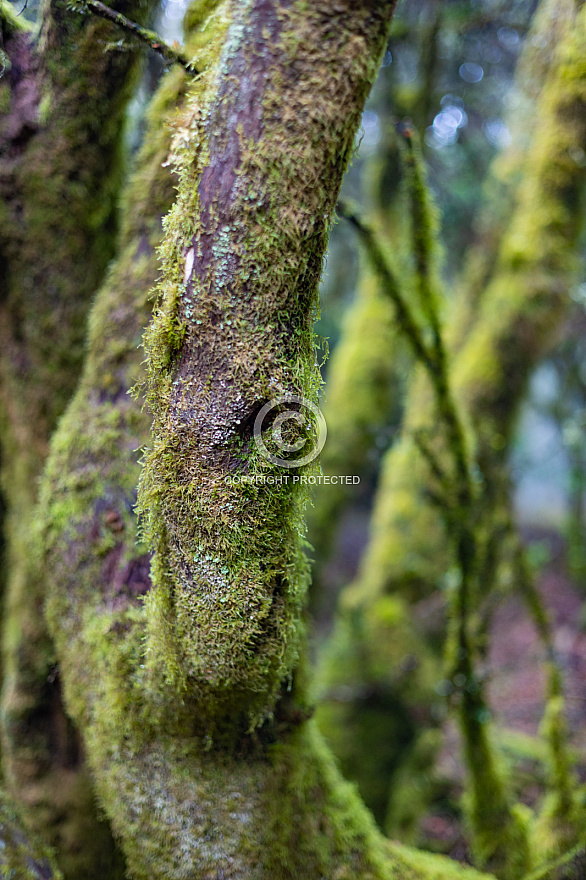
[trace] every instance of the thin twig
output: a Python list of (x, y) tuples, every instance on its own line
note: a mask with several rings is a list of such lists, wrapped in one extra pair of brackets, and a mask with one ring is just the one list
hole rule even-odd
[(169, 63), (179, 63), (192, 74), (198, 73), (192, 62), (179, 50), (174, 48), (168, 44), (155, 32), (145, 28), (130, 20), (120, 13), (115, 11), (98, 0), (84, 0), (78, 5), (81, 10), (86, 9), (97, 16), (113, 23), (129, 33), (159, 54)]
[(436, 480), (445, 494), (447, 499), (450, 494), (450, 485), (446, 474), (440, 463), (438, 457), (424, 437), (422, 431), (420, 430), (413, 433), (413, 438), (416, 445), (422, 455), (426, 460)]
[(449, 433), (449, 439), (457, 469), (463, 506), (468, 506), (473, 495), (464, 431), (452, 393), (446, 352), (438, 309), (438, 305), (441, 298), (436, 275), (435, 258), (435, 247), (436, 231), (434, 227), (433, 209), (429, 199), (422, 159), (415, 141), (415, 134), (408, 125), (401, 124), (396, 128), (405, 145), (407, 181), (412, 217), (411, 230), (412, 244), (416, 267), (416, 278), (421, 304), (431, 328), (436, 369), (432, 378), (440, 410)]
[(416, 280), (421, 304), (432, 330), (434, 343), (438, 358), (445, 359), (441, 329), (437, 305), (439, 297), (434, 277), (435, 264), (434, 253), (437, 234), (435, 226), (421, 159), (414, 141), (415, 133), (407, 122), (399, 122), (395, 128), (405, 147), (404, 162), (406, 173), (411, 211), (411, 233), (413, 252), (415, 258)]
[[(468, 507), (473, 495), (468, 466), (464, 433), (450, 387), (447, 363), (443, 346), (439, 321), (432, 295), (426, 296), (425, 309), (433, 331), (433, 344), (431, 350), (424, 339), (423, 333), (409, 305), (404, 298), (376, 233), (361, 216), (357, 207), (344, 200), (339, 200), (337, 206), (338, 214), (348, 220), (356, 229), (366, 249), (372, 264), (383, 283), (383, 288), (395, 304), (398, 319), (419, 360), (427, 370), (436, 395), (440, 411), (448, 429), (460, 484), (460, 502), (463, 507)], [(428, 255), (423, 251), (419, 258), (426, 262)], [(425, 273), (429, 272), (426, 265)]]
[(382, 247), (375, 232), (361, 216), (358, 209), (348, 201), (340, 199), (337, 204), (337, 213), (351, 223), (355, 228), (365, 247), (372, 264), (383, 282), (383, 289), (394, 303), (398, 320), (414, 350), (416, 356), (432, 376), (436, 369), (435, 361), (424, 340), (422, 332), (412, 312), (410, 307), (401, 294), (399, 285), (385, 255)]

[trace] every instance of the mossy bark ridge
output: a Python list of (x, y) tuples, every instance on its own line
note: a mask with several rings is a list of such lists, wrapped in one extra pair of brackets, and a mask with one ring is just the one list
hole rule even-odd
[[(364, 99), (379, 58), (373, 47), (382, 48), (388, 16), (360, 3), (354, 11), (315, 6), (310, 12), (295, 5), (263, 9), (237, 52), (228, 41), (221, 67), (219, 90), (202, 124), (197, 118), (188, 124), (201, 126), (199, 157), (187, 156), (184, 178), (202, 173), (198, 185), (183, 189), (169, 222), (164, 256), (166, 281), (160, 311), (146, 338), (150, 365), (149, 398), (155, 417), (155, 443), (147, 458), (140, 498), (150, 517), (149, 529), (158, 543), (155, 564), (171, 576), (157, 584), (153, 600), (175, 618), (175, 648), (152, 645), (170, 671), (173, 665), (189, 672), (196, 685), (236, 708), (243, 700), (258, 719), (271, 711), (279, 684), (293, 667), (299, 642), (299, 615), (306, 577), (301, 535), (301, 512), (306, 496), (299, 484), (245, 490), (228, 485), (231, 474), (271, 473), (246, 434), (263, 404), (285, 393), (314, 399), (318, 384), (312, 333), (317, 287), (331, 214), (343, 172), (350, 157)], [(210, 640), (207, 633), (221, 625), (226, 638)], [(322, 35), (319, 51), (314, 34)]]

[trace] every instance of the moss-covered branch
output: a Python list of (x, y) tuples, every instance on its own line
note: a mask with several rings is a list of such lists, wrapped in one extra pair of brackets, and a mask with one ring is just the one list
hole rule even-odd
[(407, 180), (411, 212), (416, 297), (419, 301), (431, 339), (429, 346), (424, 342), (423, 329), (418, 328), (410, 306), (398, 292), (398, 287), (377, 236), (352, 214), (346, 213), (358, 228), (374, 266), (380, 274), (382, 288), (394, 301), (400, 323), (413, 347), (416, 358), (421, 361), (433, 390), (440, 437), (442, 459), (447, 464), (445, 472), (435, 451), (418, 434), (416, 441), (443, 493), (440, 509), (453, 545), (458, 577), (451, 604), (451, 638), (449, 642), (449, 676), (457, 686), (460, 720), (470, 780), (470, 811), (474, 844), (479, 863), (490, 867), (500, 877), (517, 877), (526, 872), (529, 861), (525, 828), (511, 808), (483, 717), (487, 712), (481, 684), (475, 670), (477, 652), (472, 627), (472, 618), (480, 591), (490, 592), (491, 585), (478, 577), (488, 569), (480, 565), (483, 529), (493, 530), (490, 521), (492, 512), (475, 491), (473, 475), (474, 460), (469, 455), (463, 422), (454, 397), (439, 314), (440, 293), (434, 247), (436, 235), (421, 159), (409, 131), (405, 129)]
[(436, 367), (434, 356), (429, 349), (423, 334), (422, 328), (418, 325), (416, 317), (404, 296), (400, 284), (385, 255), (382, 242), (369, 226), (368, 222), (361, 216), (357, 208), (341, 199), (338, 203), (338, 212), (355, 227), (376, 272), (380, 278), (385, 292), (394, 304), (396, 311), (396, 319), (403, 333), (408, 340), (418, 360), (428, 371), (431, 376), (435, 374)]
[[(350, 140), (379, 57), (366, 42), (364, 61), (353, 53), (368, 18), (368, 34), (382, 51), (389, 8), (372, 18), (360, 4), (354, 12), (346, 11), (334, 30), (327, 10), (317, 7), (312, 13), (276, 7), (259, 18), (266, 35), (262, 43), (271, 75), (265, 86), (258, 57), (244, 48), (230, 63), (251, 70), (257, 95), (230, 90), (230, 65), (220, 88), (221, 102), (199, 140), (210, 140), (209, 152), (184, 160), (186, 188), (169, 222), (164, 297), (146, 341), (150, 368), (149, 401), (154, 413), (154, 448), (148, 453), (139, 502), (147, 510), (158, 581), (152, 598), (152, 660), (165, 669), (171, 681), (179, 669), (212, 705), (217, 700), (253, 723), (272, 711), (278, 688), (295, 663), (300, 637), (299, 615), (306, 577), (301, 537), (301, 511), (306, 497), (301, 482), (248, 488), (228, 482), (232, 474), (281, 473), (259, 455), (250, 433), (257, 414), (266, 402), (288, 393), (312, 400), (318, 385), (311, 326), (329, 219), (351, 148)], [(340, 116), (329, 98), (310, 109), (310, 93), (322, 93), (326, 88), (345, 102), (349, 113)], [(225, 120), (232, 105), (243, 129), (242, 136)], [(257, 120), (244, 109), (250, 99), (265, 110)], [(326, 40), (321, 54), (315, 53), (312, 28)], [(246, 33), (251, 47), (261, 40), (254, 28)], [(201, 181), (193, 196), (197, 162), (201, 162)], [(209, 213), (219, 218), (209, 230), (204, 222)], [(335, 57), (346, 41), (344, 66)], [(234, 168), (231, 158), (238, 144), (239, 162)], [(330, 136), (314, 147), (329, 126)], [(225, 638), (208, 638), (220, 628)]]
[(166, 43), (155, 31), (145, 28), (97, 0), (83, 0), (80, 4), (80, 12), (89, 11), (99, 17), (111, 22), (157, 53), (168, 63), (179, 63), (194, 74), (198, 73), (194, 63), (188, 59), (182, 51)]
[[(402, 381), (410, 355), (409, 348), (397, 332), (393, 305), (381, 291), (378, 277), (371, 269), (368, 259), (363, 258), (354, 301), (345, 312), (339, 340), (327, 365), (327, 387), (322, 407), (328, 430), (327, 441), (320, 455), (320, 464), (324, 475), (333, 477), (332, 483), (320, 485), (313, 498), (308, 514), (309, 535), (315, 557), (312, 573), (311, 599), (323, 610), (328, 592), (327, 587), (329, 563), (334, 562), (333, 538), (342, 536), (345, 502), (352, 498), (353, 506), (363, 507), (373, 490), (382, 454), (400, 420)], [(389, 124), (385, 129), (379, 149), (365, 167), (365, 198), (370, 206), (369, 216), (375, 215), (373, 224), (377, 229), (394, 232), (394, 242), (401, 234), (404, 203), (401, 186), (401, 167), (398, 159), (399, 151), (395, 126)], [(349, 485), (339, 480), (341, 476), (359, 476), (360, 484)], [(384, 72), (380, 73), (378, 89), (386, 90)], [(394, 263), (400, 265), (395, 248)]]
[(0, 798), (0, 875), (4, 878), (14, 878), (14, 880), (63, 880), (63, 876), (56, 865), (52, 854), (43, 843), (35, 838), (26, 827), (13, 802), (3, 793)]
[[(472, 475), (475, 480), (482, 479), (485, 493), (499, 483), (498, 475), (514, 412), (530, 369), (554, 337), (556, 322), (563, 312), (565, 292), (572, 276), (573, 257), (579, 229), (579, 201), (584, 182), (584, 168), (571, 156), (579, 156), (585, 142), (584, 66), (577, 49), (585, 19), (570, 2), (561, 11), (555, 7), (557, 54), (549, 67), (549, 77), (536, 111), (540, 120), (533, 143), (528, 150), (523, 182), (518, 191), (516, 208), (488, 289), (473, 298), (483, 304), (474, 328), (463, 346), (458, 333), (449, 333), (450, 341), (460, 340), (449, 353), (452, 360), (451, 373), (458, 407), (470, 414), (478, 441), (473, 449), (480, 465)], [(349, 628), (345, 622), (339, 625), (350, 637), (344, 648), (356, 656), (371, 649), (372, 629), (365, 624), (390, 591), (410, 587), (412, 595), (428, 594), (439, 582), (454, 557), (445, 552), (445, 532), (441, 521), (442, 511), (432, 504), (427, 489), (429, 481), (429, 457), (421, 454), (420, 436), (434, 437), (438, 430), (432, 383), (420, 374), (410, 390), (404, 437), (388, 454), (373, 520), (373, 535), (359, 578), (343, 598), (346, 613), (363, 622)], [(394, 678), (390, 670), (381, 680), (363, 682), (363, 687), (383, 687)], [(330, 686), (339, 679), (332, 663)], [(499, 500), (486, 498), (487, 510)], [(352, 639), (367, 640), (368, 645), (353, 644)], [(484, 753), (476, 766), (487, 765)], [(516, 242), (513, 254), (511, 240)]]
[[(579, 208), (585, 169), (572, 156), (584, 141), (583, 83), (579, 58), (572, 63), (574, 74), (563, 64), (550, 81), (538, 109), (542, 122), (525, 167), (525, 181), (491, 286), (482, 296), (484, 306), (460, 354), (454, 355), (452, 370), (458, 399), (478, 427), (485, 458), (490, 456), (490, 449), (499, 467), (516, 408), (531, 367), (555, 337), (557, 322), (564, 312), (565, 294), (573, 276), (575, 244), (579, 230)], [(358, 603), (361, 596), (383, 594), (394, 586), (410, 587), (415, 596), (435, 584), (444, 569), (443, 538), (438, 512), (425, 503), (426, 469), (412, 437), (418, 431), (433, 432), (430, 404), (432, 400), (428, 384), (419, 376), (415, 379), (408, 400), (404, 436), (389, 453), (383, 468), (379, 497), (373, 517), (373, 536), (357, 583), (351, 590)], [(516, 241), (529, 245), (535, 239), (527, 234), (533, 226), (541, 246), (518, 260), (509, 248), (514, 223)], [(572, 37), (571, 3), (565, 14), (567, 39)], [(537, 210), (541, 195), (549, 204), (547, 211)]]

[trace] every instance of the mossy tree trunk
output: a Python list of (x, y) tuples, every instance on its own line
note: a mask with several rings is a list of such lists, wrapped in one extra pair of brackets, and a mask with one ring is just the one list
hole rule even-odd
[[(119, 35), (111, 24), (85, 18), (60, 0), (47, 0), (40, 8), (38, 33), (23, 25), (7, 3), (0, 5), (0, 38), (3, 72), (0, 84), (0, 454), (5, 515), (3, 525), (5, 548), (3, 583), (6, 592), (3, 626), (2, 748), (5, 785), (21, 803), (27, 821), (59, 849), (68, 875), (81, 877), (116, 870), (108, 826), (97, 821), (92, 790), (84, 767), (80, 741), (63, 711), (55, 655), (42, 614), (45, 580), (35, 549), (33, 518), (39, 477), (55, 425), (75, 387), (82, 363), (88, 308), (116, 246), (118, 192), (122, 180), (125, 109), (137, 79), (137, 48), (124, 46), (104, 51)], [(152, 0), (121, 0), (119, 10), (143, 22), (156, 6)]]
[[(67, 705), (83, 733), (101, 801), (125, 850), (132, 876), (150, 878), (220, 877), (229, 878), (447, 878), (480, 876), (445, 861), (406, 850), (381, 838), (353, 790), (342, 781), (309, 716), (304, 667), (303, 596), (306, 586), (301, 517), (305, 498), (299, 483), (277, 481), (279, 469), (264, 464), (250, 436), (250, 422), (264, 403), (284, 391), (311, 398), (317, 389), (311, 324), (329, 223), (365, 99), (385, 43), (393, 3), (253, 0), (199, 5), (212, 13), (191, 47), (203, 72), (191, 88), (175, 126), (171, 157), (179, 172), (178, 200), (166, 222), (159, 304), (148, 334), (148, 398), (154, 414), (154, 432), (141, 479), (142, 543), (138, 541), (134, 501), (139, 470), (137, 449), (148, 437), (142, 405), (124, 393), (143, 373), (136, 342), (148, 310), (148, 289), (157, 269), (153, 249), (157, 230), (141, 219), (140, 208), (151, 218), (160, 195), (166, 143), (156, 138), (165, 104), (173, 105), (171, 88), (157, 99), (150, 133), (128, 193), (121, 252), (92, 311), (88, 355), (81, 384), (54, 438), (42, 490), (41, 522), (50, 581), (48, 612), (63, 675)], [(234, 483), (234, 474), (275, 477), (273, 483)]]

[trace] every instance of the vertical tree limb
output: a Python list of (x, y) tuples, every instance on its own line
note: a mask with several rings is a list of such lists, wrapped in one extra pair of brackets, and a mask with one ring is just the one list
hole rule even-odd
[[(136, 52), (104, 51), (113, 27), (103, 22), (86, 22), (58, 0), (42, 5), (40, 38), (15, 25), (4, 3), (0, 14), (3, 49), (10, 63), (0, 82), (3, 109), (0, 125), (0, 432), (3, 492), (7, 509), (5, 523), (7, 584), (3, 637), (2, 741), (4, 778), (9, 789), (24, 807), (24, 817), (62, 851), (63, 865), (70, 876), (107, 875), (112, 857), (112, 843), (106, 823), (97, 823), (92, 790), (82, 763), (79, 741), (63, 711), (54, 651), (43, 620), (44, 576), (34, 552), (33, 510), (37, 499), (37, 481), (47, 452), (49, 437), (78, 380), (88, 307), (114, 249), (117, 190), (123, 175), (122, 142), (125, 111), (137, 76)], [(151, 0), (139, 0), (119, 5), (144, 20), (155, 6)]]

